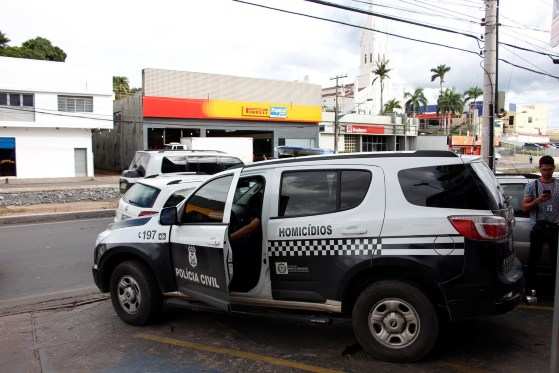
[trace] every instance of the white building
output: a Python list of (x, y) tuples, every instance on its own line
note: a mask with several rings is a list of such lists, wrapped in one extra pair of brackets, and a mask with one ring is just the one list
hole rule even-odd
[(533, 104), (517, 105), (511, 104), (508, 118), (505, 118), (505, 132), (521, 135), (539, 136), (543, 136), (547, 135), (550, 120), (549, 115), (549, 107), (544, 104)]
[[(339, 121), (339, 135), (338, 152), (361, 152), (394, 151), (415, 150), (418, 131), (418, 121), (408, 117), (407, 121), (398, 115), (390, 116), (379, 116), (364, 114), (351, 113), (351, 114), (342, 115)], [(334, 132), (334, 113), (330, 112), (323, 112), (320, 127), (320, 147), (324, 149), (329, 149), (334, 150), (335, 143)]]
[(92, 129), (113, 129), (112, 112), (113, 99), (112, 86), (112, 77), (78, 69), (66, 63), (4, 57), (0, 57), (0, 177), (35, 178), (53, 178), (60, 177), (93, 176), (94, 171), (92, 147)]

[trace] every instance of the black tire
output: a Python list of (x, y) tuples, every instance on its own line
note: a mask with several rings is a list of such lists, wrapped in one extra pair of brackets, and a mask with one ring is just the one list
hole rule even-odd
[[(400, 281), (379, 281), (368, 286), (359, 296), (354, 306), (352, 314), (352, 321), (355, 337), (364, 350), (377, 359), (392, 362), (405, 363), (417, 361), (425, 357), (434, 347), (437, 341), (439, 333), (439, 319), (434, 305), (422, 290), (408, 283)], [(378, 321), (373, 321), (370, 329), (369, 324), (369, 315), (376, 316)], [(384, 342), (380, 341), (382, 335), (395, 336), (387, 338)], [(413, 316), (412, 321), (405, 321), (404, 316), (408, 317)], [(379, 315), (385, 315), (381, 319)], [(398, 341), (402, 342), (398, 347)], [(396, 329), (387, 329), (392, 327)]]
[[(129, 324), (138, 326), (147, 324), (157, 316), (161, 310), (162, 306), (162, 296), (156, 280), (150, 270), (142, 263), (138, 261), (125, 261), (116, 266), (111, 275), (110, 284), (111, 301), (118, 316), (125, 322)], [(129, 284), (131, 296), (128, 303), (128, 309), (125, 302), (124, 306), (119, 299), (119, 284), (121, 281), (125, 284)], [(125, 295), (120, 286), (120, 294)], [(136, 291), (140, 296), (133, 297)]]

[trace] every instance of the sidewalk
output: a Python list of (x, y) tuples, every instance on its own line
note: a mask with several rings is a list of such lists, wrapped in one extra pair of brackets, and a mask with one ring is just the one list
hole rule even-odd
[(104, 175), (95, 177), (75, 178), (41, 179), (3, 179), (8, 181), (8, 183), (0, 183), (0, 194), (5, 193), (34, 192), (37, 191), (48, 191), (65, 190), (78, 189), (101, 188), (118, 188), (119, 175)]

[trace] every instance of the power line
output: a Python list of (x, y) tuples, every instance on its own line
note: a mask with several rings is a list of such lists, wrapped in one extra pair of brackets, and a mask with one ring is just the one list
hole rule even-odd
[(480, 21), (474, 21), (469, 19), (437, 13), (433, 12), (433, 13), (415, 10), (392, 6), (370, 1), (360, 0), (350, 0), (353, 2), (369, 5), (373, 5), (373, 6), (402, 11), (414, 14), (424, 15), (434, 17), (449, 19), (468, 23), (473, 24), (480, 25)]
[(499, 61), (501, 61), (512, 66), (528, 71), (541, 75), (553, 78), (559, 80), (559, 76), (554, 75), (550, 74), (540, 71), (536, 70), (523, 66), (516, 64), (513, 63), (507, 60), (503, 59), (500, 58)]
[[(411, 1), (405, 0), (396, 0), (421, 9), (426, 9), (431, 11), (435, 11), (439, 13), (445, 14), (449, 14), (453, 16), (460, 15), (468, 18), (474, 20), (472, 21), (478, 22), (483, 17), (475, 17), (470, 14), (463, 13), (458, 11), (447, 8), (442, 7), (439, 5), (437, 5), (420, 0), (415, 0)], [(419, 6), (417, 3), (424, 4)]]
[[(346, 22), (318, 16), (272, 7), (261, 4), (253, 3), (242, 0), (232, 0), (235, 2), (262, 8), (288, 14), (295, 15), (318, 20), (334, 23), (342, 25), (366, 30), (404, 39), (447, 48), (475, 55), (480, 57), (479, 53), (474, 51), (438, 43), (404, 36), (388, 32), (386, 32), (363, 26), (353, 24)], [(559, 79), (559, 76), (549, 74), (520, 65), (512, 63), (504, 59), (499, 59), (499, 60), (512, 66), (538, 74), (557, 79)]]
[(302, 0), (304, 1), (321, 5), (349, 11), (368, 15), (391, 20), (404, 23), (427, 28), (439, 31), (450, 33), (457, 34), (467, 37), (472, 38), (478, 41), (482, 41), (478, 36), (471, 34), (453, 30), (447, 28), (436, 26), (427, 25), (423, 23), (400, 18), (380, 13), (373, 12), (367, 11), (357, 8), (334, 3), (322, 0)]
[(504, 46), (507, 51), (518, 58), (526, 63), (531, 66), (547, 74), (551, 74), (540, 67), (516, 53), (512, 50), (511, 49), (510, 47)]
[[(483, 40), (475, 35), (442, 27), (429, 25), (422, 23), (374, 12), (368, 11), (353, 7), (337, 4), (322, 0), (302, 0), (304, 1), (325, 6), (368, 15), (414, 25), (439, 31), (461, 35), (479, 41)], [(554, 57), (559, 58), (559, 55), (552, 54), (507, 43), (500, 42), (499, 44), (506, 45), (510, 47), (526, 51), (548, 56), (552, 58)]]
[(295, 15), (318, 20), (334, 23), (350, 27), (362, 29), (403, 39), (427, 44), (437, 46), (443, 47), (468, 53), (473, 54), (479, 57), (479, 52), (474, 51), (457, 47), (450, 46), (445, 44), (434, 42), (424, 40), (405, 36), (397, 34), (354, 24), (329, 18), (321, 17), (312, 15), (268, 6), (261, 4), (254, 3), (242, 0), (232, 0), (235, 2), (280, 12), (288, 14)]

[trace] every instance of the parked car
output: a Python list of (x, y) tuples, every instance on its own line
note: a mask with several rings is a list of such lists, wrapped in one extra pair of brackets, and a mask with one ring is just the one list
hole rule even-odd
[[(510, 200), (514, 210), (515, 222), (513, 232), (513, 241), (516, 254), (523, 264), (527, 266), (529, 261), (530, 243), (530, 233), (534, 224), (527, 213), (523, 211), (522, 204), (526, 184), (532, 180), (536, 179), (540, 176), (536, 174), (497, 174), (497, 179), (503, 188), (503, 192)], [(548, 247), (545, 247), (538, 267), (538, 273), (551, 273), (553, 266), (551, 254)]]
[(522, 146), (524, 150), (537, 151), (543, 150), (544, 148), (542, 145), (534, 143), (526, 143)]
[(165, 144), (164, 147), (165, 150), (186, 150), (186, 146), (183, 144), (175, 142), (170, 142), (172, 143)]
[(238, 158), (219, 151), (189, 150), (163, 150), (159, 151), (137, 151), (135, 156), (127, 170), (123, 171), (119, 183), (120, 192), (123, 194), (137, 181), (146, 177), (170, 173), (177, 173), (192, 172), (198, 174), (212, 175), (219, 172), (235, 167), (243, 166), (243, 162)]
[(305, 318), (310, 314), (327, 322), (332, 315), (352, 320), (355, 337), (365, 351), (379, 359), (397, 362), (411, 362), (424, 358), (434, 347), (444, 320), (459, 320), (511, 311), (523, 298), (523, 278), (521, 265), (512, 250), (512, 210), (507, 207), (494, 173), (480, 160), (461, 157), (446, 151), (417, 151), (314, 156), (263, 161), (212, 176), (177, 207), (164, 208), (158, 216), (135, 219), (134, 224), (116, 223), (98, 236), (94, 251), (93, 277), (101, 292), (110, 292), (114, 309), (122, 320), (133, 325), (146, 325), (160, 310), (164, 302), (189, 307), (204, 306), (226, 312), (248, 314), (284, 311), (287, 316)]
[(153, 215), (159, 213), (162, 208), (170, 207), (174, 207), (191, 194), (191, 192), (210, 176), (190, 174), (179, 175), (173, 174), (167, 175), (144, 179), (133, 184), (124, 195), (120, 198), (116, 212), (114, 221), (117, 222), (128, 219)]

